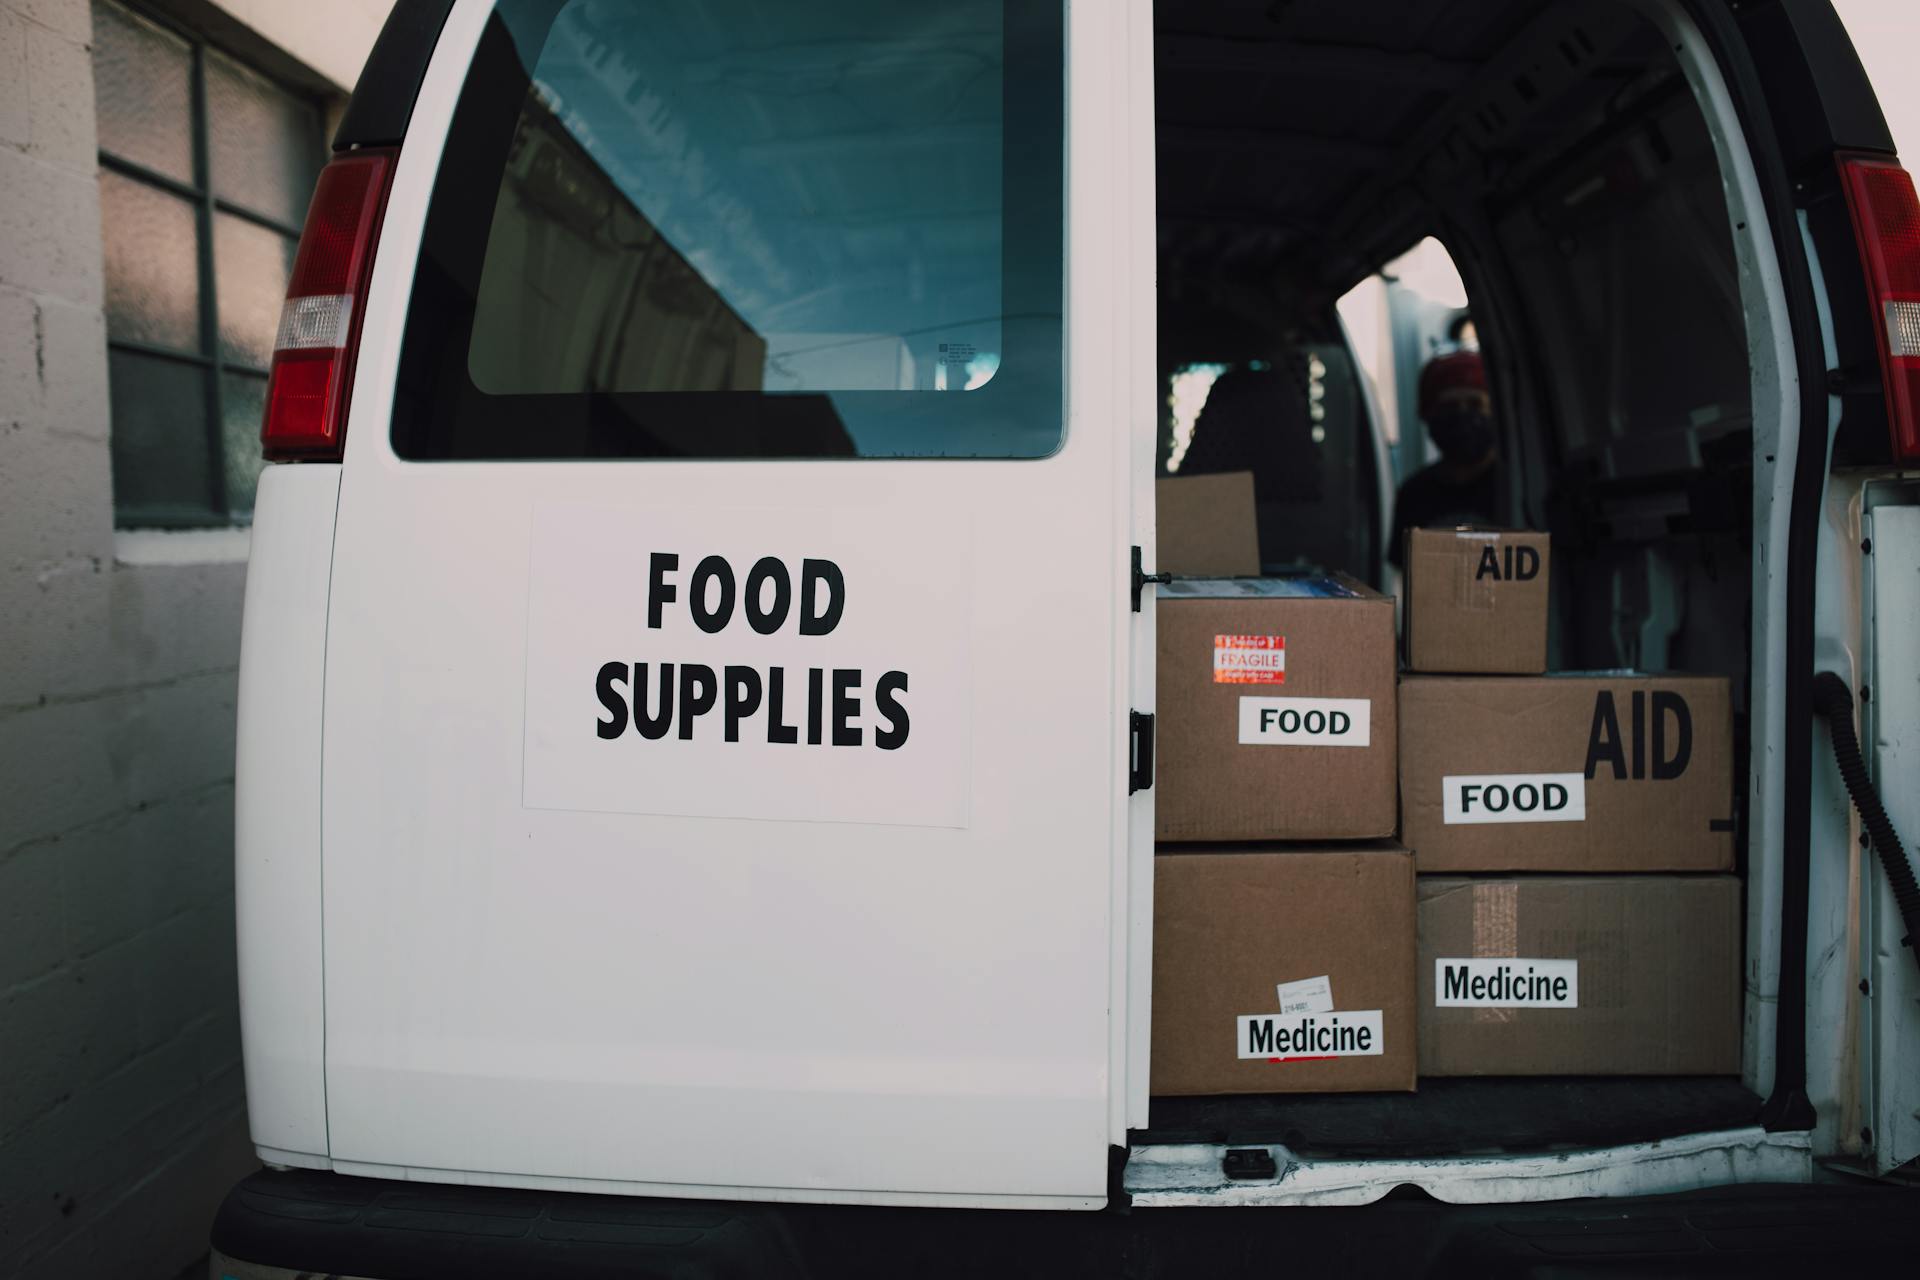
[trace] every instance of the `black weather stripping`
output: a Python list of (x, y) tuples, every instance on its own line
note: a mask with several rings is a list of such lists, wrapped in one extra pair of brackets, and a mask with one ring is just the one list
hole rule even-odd
[(1916, 876), (1868, 773), (1854, 728), (1854, 697), (1842, 677), (1830, 671), (1822, 671), (1813, 679), (1814, 708), (1827, 722), (1835, 760), (1847, 790), (1886, 873), (1907, 935), (1901, 940), (1920, 963), (1920, 948), (1914, 945), (1920, 938), (1920, 886), (1916, 886)]
[(397, 0), (366, 62), (334, 138), (334, 151), (366, 146), (396, 146), (401, 143), (433, 51), (454, 0)]

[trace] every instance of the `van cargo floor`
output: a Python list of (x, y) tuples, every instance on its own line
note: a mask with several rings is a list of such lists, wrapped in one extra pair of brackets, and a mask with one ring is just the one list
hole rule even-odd
[(1282, 1144), (1300, 1154), (1326, 1158), (1382, 1156), (1450, 1156), (1613, 1146), (1744, 1126), (1756, 1120), (1762, 1101), (1734, 1077), (1555, 1077), (1422, 1079), (1417, 1094), (1286, 1094), (1210, 1097), (1153, 1097), (1148, 1129), (1133, 1133), (1133, 1146), (1191, 1143), (1238, 1145)]

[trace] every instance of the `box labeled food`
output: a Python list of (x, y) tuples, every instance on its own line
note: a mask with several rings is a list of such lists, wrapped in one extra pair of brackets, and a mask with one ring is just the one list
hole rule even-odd
[(1165, 477), (1156, 481), (1156, 570), (1180, 576), (1224, 577), (1257, 575), (1261, 572), (1253, 475), (1249, 470), (1205, 475)]
[(1150, 1090), (1158, 1095), (1403, 1090), (1414, 1088), (1414, 879), (1411, 855), (1397, 844), (1378, 842), (1343, 846), (1236, 847), (1163, 853), (1155, 857), (1154, 956)]
[(1456, 529), (1414, 529), (1407, 531), (1405, 604), (1403, 623), (1408, 668), (1415, 672), (1445, 673), (1538, 674), (1546, 669), (1550, 563), (1548, 534), (1538, 532)]
[(1401, 839), (1416, 852), (1421, 872), (1713, 872), (1731, 870), (1733, 854), (1733, 760), (1729, 684), (1724, 677), (1609, 673), (1516, 677), (1407, 676), (1400, 684), (1400, 769)]
[(1392, 600), (1342, 577), (1180, 580), (1158, 588), (1156, 837), (1166, 841), (1376, 838), (1394, 834), (1396, 729)]
[(1418, 881), (1419, 1072), (1429, 1076), (1513, 1075), (1734, 1074), (1741, 1068), (1741, 886), (1733, 876), (1422, 877)]

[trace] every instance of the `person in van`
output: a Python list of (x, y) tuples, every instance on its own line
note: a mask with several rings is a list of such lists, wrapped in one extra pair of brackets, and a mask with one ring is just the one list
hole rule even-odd
[(1500, 480), (1498, 445), (1482, 356), (1476, 351), (1463, 350), (1437, 356), (1425, 364), (1418, 383), (1418, 410), (1442, 458), (1405, 480), (1397, 493), (1389, 552), (1392, 565), (1404, 568), (1402, 544), (1406, 530), (1419, 527), (1498, 523), (1497, 505)]

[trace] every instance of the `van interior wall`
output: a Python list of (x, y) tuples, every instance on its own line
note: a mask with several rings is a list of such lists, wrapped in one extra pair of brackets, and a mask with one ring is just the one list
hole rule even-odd
[[(1368, 527), (1366, 452), (1347, 436), (1371, 429), (1332, 306), (1345, 291), (1427, 233), (1446, 241), (1467, 280), (1505, 434), (1506, 522), (1553, 532), (1557, 588), (1553, 659), (1558, 668), (1690, 669), (1732, 676), (1738, 714), (1746, 704), (1752, 422), (1746, 343), (1727, 211), (1708, 133), (1665, 40), (1624, 0), (1415, 2), (1307, 0), (1260, 7), (1196, 0), (1161, 7), (1156, 20), (1161, 378), (1197, 362), (1271, 374), (1266, 416), (1203, 406), (1182, 472), (1255, 469), (1264, 562), (1339, 569), (1380, 582), (1379, 541), (1331, 537), (1326, 526)], [(1175, 443), (1163, 432), (1163, 470)]]
[[(1337, 382), (1352, 368), (1333, 308), (1347, 290), (1428, 234), (1445, 242), (1467, 283), (1501, 426), (1506, 523), (1553, 533), (1555, 603), (1549, 669), (1681, 670), (1728, 675), (1733, 688), (1736, 778), (1746, 776), (1751, 574), (1752, 390), (1730, 219), (1710, 135), (1669, 44), (1627, 0), (1287, 0), (1269, 5), (1161, 0), (1156, 17), (1161, 387), (1177, 369), (1208, 365), (1270, 377), (1273, 409), (1265, 415), (1199, 412), (1180, 472), (1254, 469), (1267, 570), (1308, 563), (1380, 583), (1385, 549), (1376, 539), (1330, 537), (1325, 527), (1360, 528), (1375, 518), (1361, 492), (1358, 437), (1371, 430), (1357, 379), (1349, 413), (1309, 398), (1300, 371), (1317, 361)], [(1220, 437), (1261, 431), (1294, 435), (1280, 446)], [(1170, 431), (1162, 434), (1161, 467), (1178, 454)]]

